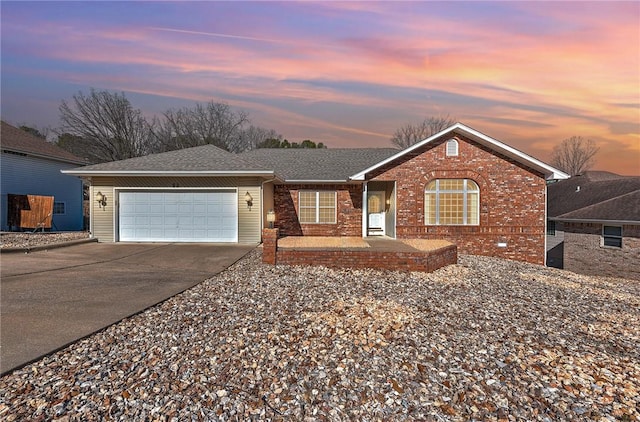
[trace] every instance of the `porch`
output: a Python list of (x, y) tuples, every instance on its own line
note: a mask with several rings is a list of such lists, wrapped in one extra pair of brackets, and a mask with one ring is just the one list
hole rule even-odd
[(457, 246), (444, 240), (410, 239), (393, 239), (386, 237), (333, 237), (311, 236), (293, 236), (278, 238), (278, 229), (264, 229), (263, 234), (263, 262), (272, 264), (297, 265), (320, 265), (335, 268), (349, 267), (354, 268), (370, 268), (394, 270), (431, 272), (441, 267), (457, 263)]

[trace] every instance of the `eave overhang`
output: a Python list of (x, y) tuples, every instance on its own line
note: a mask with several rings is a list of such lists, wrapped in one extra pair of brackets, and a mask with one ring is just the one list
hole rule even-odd
[(131, 171), (126, 170), (114, 171), (70, 169), (71, 170), (61, 170), (62, 173), (78, 176), (87, 177), (93, 177), (100, 176), (105, 177), (116, 176), (139, 177), (143, 176), (150, 177), (274, 177), (274, 172), (261, 170), (257, 171), (171, 171)]
[(554, 221), (574, 223), (585, 223), (608, 224), (634, 225), (640, 225), (640, 221), (628, 220), (618, 220), (596, 219), (590, 219), (564, 218), (560, 217), (550, 217), (549, 220)]
[(351, 180), (328, 180), (308, 179), (310, 180), (302, 179), (285, 179), (283, 183), (296, 184), (342, 184), (355, 183)]
[(34, 152), (21, 150), (19, 149), (8, 147), (2, 147), (1, 150), (10, 153), (43, 159), (64, 163), (78, 165), (85, 165), (88, 163), (83, 160), (74, 160), (66, 158), (60, 157), (56, 157), (49, 155), (43, 154), (39, 154)]

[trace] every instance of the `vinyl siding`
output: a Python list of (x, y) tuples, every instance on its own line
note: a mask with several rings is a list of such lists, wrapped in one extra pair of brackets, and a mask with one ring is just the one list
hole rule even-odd
[[(165, 188), (169, 189), (192, 188), (238, 188), (238, 243), (259, 243), (261, 232), (261, 178), (240, 178), (226, 177), (218, 178), (196, 177), (107, 177), (93, 177), (92, 182), (91, 198), (92, 228), (93, 235), (103, 242), (114, 242), (116, 238), (116, 219), (113, 212), (118, 206), (116, 192), (120, 189), (141, 188)], [(108, 196), (108, 203), (105, 209), (100, 209), (94, 195), (99, 191)], [(247, 191), (253, 198), (253, 204), (250, 210), (244, 198)]]
[[(257, 186), (249, 181), (241, 181), (238, 185), (238, 239), (239, 243), (259, 243), (261, 240), (261, 202), (260, 185)], [(248, 207), (244, 197), (248, 191), (253, 199), (251, 208)]]
[[(114, 195), (113, 183), (113, 179), (107, 178), (101, 178), (93, 181), (91, 186), (89, 199), (90, 205), (90, 229), (93, 237), (95, 237), (101, 242), (114, 242), (114, 210), (117, 205)], [(107, 196), (107, 203), (105, 207), (101, 208), (95, 198), (98, 191)]]
[(2, 153), (0, 166), (1, 170), (0, 181), (0, 190), (2, 194), (0, 202), (0, 221), (2, 230), (7, 230), (7, 194), (27, 194), (49, 196), (53, 196), (55, 202), (65, 202), (65, 214), (53, 214), (53, 229), (60, 231), (81, 231), (83, 227), (82, 192), (82, 180), (77, 177), (63, 174), (59, 170), (75, 168), (78, 164), (69, 164), (58, 161), (6, 153)]

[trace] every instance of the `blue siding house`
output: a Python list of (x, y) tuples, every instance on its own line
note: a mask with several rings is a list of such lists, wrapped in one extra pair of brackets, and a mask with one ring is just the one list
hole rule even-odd
[(83, 191), (82, 180), (76, 177), (62, 174), (61, 170), (74, 168), (80, 165), (85, 165), (86, 161), (60, 148), (55, 145), (2, 121), (1, 125), (0, 144), (1, 149), (0, 162), (0, 229), (5, 232), (11, 228), (7, 225), (8, 205), (8, 194), (54, 196), (54, 204), (52, 226), (52, 230), (63, 231), (79, 231), (83, 229)]

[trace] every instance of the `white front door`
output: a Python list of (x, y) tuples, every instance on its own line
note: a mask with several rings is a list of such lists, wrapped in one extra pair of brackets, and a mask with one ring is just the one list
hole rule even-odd
[(186, 242), (237, 242), (238, 234), (237, 194), (235, 190), (219, 190), (215, 191), (173, 191), (119, 192), (119, 241)]
[(367, 206), (368, 219), (367, 235), (372, 236), (378, 235), (379, 236), (385, 236), (385, 191), (368, 191)]

